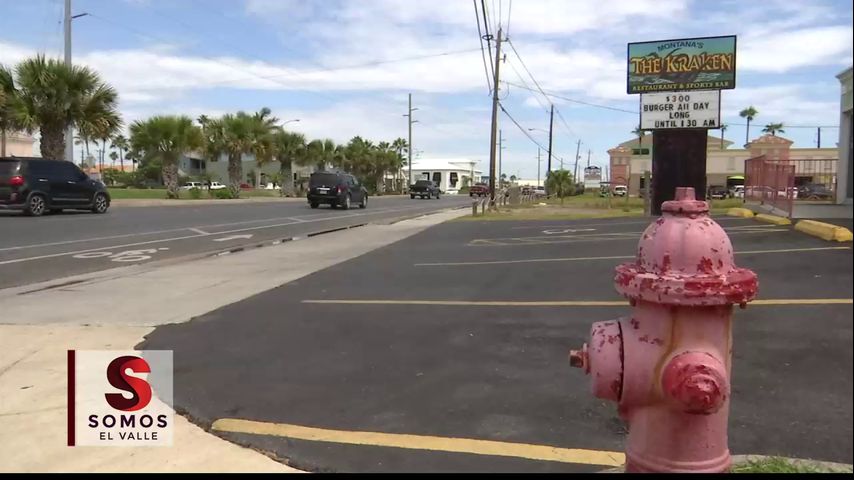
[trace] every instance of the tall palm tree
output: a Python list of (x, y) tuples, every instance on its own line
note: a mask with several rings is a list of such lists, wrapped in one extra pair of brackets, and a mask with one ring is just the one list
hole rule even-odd
[(746, 146), (749, 142), (749, 136), (750, 124), (753, 120), (759, 113), (753, 106), (748, 106), (750, 107), (744, 109), (740, 111), (739, 116), (747, 120), (746, 134), (745, 141)]
[(134, 122), (130, 128), (130, 144), (135, 156), (138, 151), (147, 160), (159, 160), (162, 165), (162, 176), (167, 188), (167, 198), (178, 198), (178, 160), (183, 153), (200, 148), (203, 141), (200, 128), (195, 126), (190, 118), (186, 116), (156, 116), (144, 121)]
[(721, 133), (720, 144), (720, 149), (723, 150), (724, 148), (724, 140), (725, 132), (728, 128), (728, 124), (721, 124), (720, 129)]
[(777, 123), (772, 123), (766, 124), (762, 131), (764, 133), (769, 133), (775, 137), (777, 132), (781, 133), (785, 133), (784, 126), (785, 125), (781, 122)]
[(104, 83), (96, 72), (84, 66), (68, 66), (56, 59), (47, 59), (41, 55), (20, 62), (16, 67), (20, 105), (20, 119), (22, 127), (30, 133), (38, 128), (41, 134), (40, 147), (42, 158), (65, 159), (65, 132), (69, 126), (79, 126), (85, 123), (97, 125), (103, 122), (112, 122), (118, 118), (117, 105), (118, 98), (115, 89)]
[(270, 110), (265, 108), (251, 116), (241, 110), (235, 114), (227, 114), (220, 118), (211, 120), (207, 119), (202, 122), (205, 150), (210, 160), (217, 160), (221, 154), (227, 155), (228, 165), (229, 188), (233, 197), (238, 198), (240, 194), (240, 186), (243, 177), (242, 160), (243, 155), (254, 155), (260, 164), (272, 158), (270, 137), (274, 130), (277, 119), (270, 116)]
[(129, 147), (127, 138), (124, 135), (118, 134), (111, 140), (113, 147), (119, 150), (119, 157), (120, 167), (121, 171), (124, 171), (124, 156)]
[(281, 128), (274, 133), (272, 140), (276, 159), (280, 162), (280, 167), (281, 195), (289, 197), (295, 196), (293, 176), (293, 166), (294, 162), (300, 163), (304, 162), (306, 142), (305, 136), (299, 133), (292, 132), (288, 132)]
[(17, 130), (20, 126), (17, 109), (18, 103), (18, 92), (14, 80), (12, 70), (0, 64), (0, 156), (6, 156), (7, 134), (8, 132)]
[(399, 158), (398, 164), (399, 164), (395, 171), (395, 190), (401, 190), (400, 173), (401, 168), (406, 165), (406, 161), (403, 154), (404, 152), (408, 151), (408, 145), (407, 140), (401, 137), (399, 137), (392, 142), (392, 148), (396, 151)]

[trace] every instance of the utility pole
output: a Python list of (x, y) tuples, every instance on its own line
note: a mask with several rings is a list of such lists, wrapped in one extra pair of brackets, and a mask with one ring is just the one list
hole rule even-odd
[(549, 176), (552, 168), (552, 150), (553, 128), (554, 106), (552, 103), (551, 107), (550, 116), (549, 141), (547, 166), (546, 179)]
[(490, 153), (490, 205), (495, 206), (495, 189), (496, 145), (498, 130), (498, 120), (499, 90), (502, 30), (499, 26), (498, 34), (496, 40), (496, 52), (493, 85), (493, 98), (492, 113)]
[[(71, 29), (71, 0), (65, 0), (64, 21), (64, 62), (67, 67), (71, 67), (71, 44), (72, 40)], [(73, 128), (69, 125), (66, 130), (65, 147), (65, 160), (72, 161), (73, 164)]]
[(497, 168), (498, 172), (498, 176), (499, 188), (502, 184), (501, 181), (502, 171), (503, 151), (504, 147), (503, 142), (502, 130), (499, 128), (499, 134), (498, 157), (498, 166)]
[(538, 153), (537, 158), (538, 170), (537, 185), (539, 188), (540, 184), (540, 177), (541, 157), (541, 149), (538, 145)]
[(590, 163), (591, 151), (589, 148), (587, 158), (587, 165), (585, 165), (589, 168), (590, 167)]
[(817, 148), (821, 149), (821, 127), (817, 127)]
[(574, 167), (574, 181), (577, 182), (577, 173), (578, 161), (580, 157), (580, 147), (581, 141), (580, 138), (577, 142), (577, 148)]
[(412, 125), (418, 121), (412, 119), (412, 112), (418, 110), (418, 108), (412, 108), (412, 94), (409, 92), (408, 99), (408, 113), (402, 116), (408, 117), (408, 170), (407, 191), (412, 184), (412, 155), (413, 151), (412, 140)]

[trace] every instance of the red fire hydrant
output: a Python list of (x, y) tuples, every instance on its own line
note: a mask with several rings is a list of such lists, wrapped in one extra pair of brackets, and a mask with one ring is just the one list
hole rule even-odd
[(591, 392), (597, 397), (617, 402), (620, 416), (627, 422), (626, 472), (723, 472), (729, 470), (731, 459), (727, 442), (727, 426), (730, 394), (731, 322), (733, 304), (744, 306), (757, 294), (757, 277), (752, 271), (735, 267), (731, 242), (722, 228), (708, 216), (708, 203), (696, 200), (693, 188), (681, 187), (676, 190), (676, 199), (662, 204), (663, 216), (648, 227), (640, 240), (635, 263), (622, 264), (616, 268), (615, 284), (617, 291), (630, 300), (633, 309), (631, 317), (592, 324), (590, 339), (580, 351), (570, 352), (571, 365), (583, 368), (591, 377)]

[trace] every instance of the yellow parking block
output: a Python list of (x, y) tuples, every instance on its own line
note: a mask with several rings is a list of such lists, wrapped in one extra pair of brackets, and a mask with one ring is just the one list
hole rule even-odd
[(848, 242), (852, 242), (852, 232), (847, 228), (831, 224), (810, 220), (801, 220), (795, 225), (795, 229), (802, 232), (822, 239), (827, 241)]
[(730, 208), (727, 212), (727, 216), (738, 217), (749, 218), (753, 218), (755, 214), (752, 210), (745, 208)]
[(791, 221), (787, 218), (774, 215), (766, 214), (757, 214), (754, 218), (759, 221), (772, 224), (779, 225), (791, 225)]

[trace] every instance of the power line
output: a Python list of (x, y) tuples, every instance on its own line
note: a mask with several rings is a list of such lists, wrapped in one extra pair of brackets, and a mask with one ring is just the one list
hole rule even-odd
[(508, 37), (509, 37), (510, 27), (510, 23), (512, 11), (512, 0), (509, 0), (508, 10), (507, 25), (506, 29)]
[(491, 63), (486, 61), (486, 53), (483, 44), (483, 35), (481, 31), (480, 22), (480, 18), (477, 6), (477, 0), (472, 0), (475, 11), (480, 47), (487, 84), (488, 92), (491, 93), (492, 89), (492, 82), (490, 76), (491, 64), (489, 68), (487, 67), (487, 63)]
[[(547, 97), (559, 99), (570, 102), (598, 108), (606, 109), (626, 113), (634, 114), (636, 115), (640, 113), (636, 110), (631, 110), (588, 102), (570, 98), (548, 91), (542, 91)], [(537, 90), (531, 89), (521, 85), (515, 84), (511, 82), (504, 81), (503, 83), (536, 92)]]
[[(530, 141), (545, 151), (549, 150), (548, 148), (542, 145), (529, 133), (527, 129), (522, 126), (506, 109), (503, 105), (499, 103), (499, 108)], [(563, 161), (564, 159), (553, 154), (552, 153), (553, 158)]]
[[(526, 89), (534, 91), (532, 90), (523, 77), (518, 71), (512, 62), (507, 62), (513, 70), (519, 80), (525, 85)], [(533, 97), (544, 110), (545, 112), (549, 113), (549, 107), (544, 104), (537, 95), (533, 95)]]

